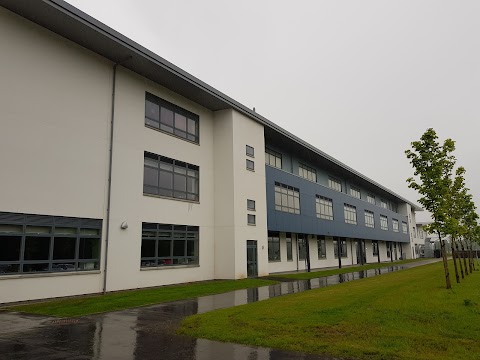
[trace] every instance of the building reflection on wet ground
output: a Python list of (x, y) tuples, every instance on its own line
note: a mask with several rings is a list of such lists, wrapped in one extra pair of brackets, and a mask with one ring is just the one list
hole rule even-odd
[(234, 291), (228, 293), (206, 296), (193, 299), (71, 319), (58, 319), (46, 317), (5, 312), (0, 314), (0, 359), (180, 359), (194, 359), (199, 360), (216, 359), (254, 360), (303, 359), (334, 359), (329, 357), (282, 351), (193, 338), (175, 334), (176, 330), (184, 317), (223, 308), (231, 307), (268, 299), (273, 297), (296, 293), (381, 274), (421, 265), (431, 261), (426, 261), (319, 278), (308, 280), (285, 281), (275, 285)]

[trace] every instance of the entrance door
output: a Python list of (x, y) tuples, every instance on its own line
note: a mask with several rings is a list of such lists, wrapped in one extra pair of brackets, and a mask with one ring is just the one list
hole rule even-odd
[(247, 276), (250, 277), (257, 277), (258, 275), (257, 249), (257, 241), (253, 240), (247, 240)]

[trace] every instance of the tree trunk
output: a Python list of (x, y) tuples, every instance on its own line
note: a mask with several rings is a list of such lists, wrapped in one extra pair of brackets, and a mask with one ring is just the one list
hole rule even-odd
[[(457, 284), (458, 283), (460, 283), (460, 280), (458, 272), (457, 261), (456, 262), (457, 249), (455, 249), (456, 242), (452, 236), (452, 247), (451, 245), (452, 251), (452, 256), (454, 264), (455, 276)], [(462, 271), (462, 279), (463, 277), (463, 269)]]
[[(458, 241), (456, 239), (453, 243), (452, 241), (452, 246), (453, 244), (455, 245), (456, 255), (457, 259), (459, 260), (461, 273), (462, 277), (463, 280), (465, 275), (460, 256), (459, 249)], [(465, 268), (465, 272), (467, 271)], [(453, 246), (452, 247), (453, 249)]]
[(472, 248), (473, 250), (472, 243), (471, 241), (470, 244), (467, 244), (469, 257), (469, 270), (471, 274), (473, 271), (473, 253)]
[(448, 267), (447, 256), (445, 247), (445, 243), (443, 239), (441, 237), (440, 232), (438, 232), (439, 239), (441, 247), (441, 251), (442, 255), (444, 268), (446, 283), (446, 287), (447, 289), (451, 289), (451, 284), (449, 271)]
[(466, 275), (468, 275), (469, 274), (467, 268), (466, 257), (465, 248), (463, 242), (460, 242), (462, 249), (462, 253), (463, 259), (465, 270)]

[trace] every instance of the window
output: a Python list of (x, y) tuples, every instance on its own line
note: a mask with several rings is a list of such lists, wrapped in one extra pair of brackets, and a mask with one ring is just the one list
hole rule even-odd
[(356, 207), (345, 203), (344, 206), (344, 211), (345, 223), (352, 224), (357, 224), (357, 218), (356, 211)]
[(380, 216), (380, 221), (381, 229), (384, 230), (388, 230), (388, 220), (387, 216), (381, 215)]
[(247, 145), (246, 146), (246, 155), (252, 157), (254, 157), (254, 147)]
[(373, 228), (375, 227), (374, 222), (374, 213), (368, 210), (365, 210), (365, 226), (368, 227)]
[(318, 218), (329, 220), (333, 220), (333, 203), (332, 199), (318, 195), (316, 197), (316, 213)]
[(398, 207), (396, 203), (390, 202), (389, 203), (389, 209), (395, 212), (398, 212)]
[(326, 257), (326, 247), (325, 238), (322, 236), (317, 236), (318, 257), (318, 259), (325, 259)]
[(252, 171), (254, 171), (254, 161), (252, 161), (248, 159), (246, 159), (246, 169)]
[(383, 199), (381, 199), (381, 207), (387, 209), (387, 202)]
[(424, 237), (424, 231), (419, 229), (419, 231), (418, 229), (420, 239), (423, 239)]
[(254, 211), (256, 210), (256, 204), (254, 200), (247, 199), (247, 210)]
[(25, 214), (0, 212), (0, 275), (16, 273), (44, 273), (67, 272), (91, 270), (99, 270), (102, 220)]
[(141, 268), (154, 267), (166, 267), (176, 265), (199, 265), (199, 226), (147, 223), (142, 223), (142, 233), (141, 260), (140, 264)]
[(199, 116), (169, 102), (149, 93), (146, 93), (145, 106), (145, 125), (190, 141), (197, 143), (199, 143)]
[(350, 189), (350, 195), (356, 198), (361, 199), (361, 194), (360, 189), (359, 189), (355, 187), (351, 186)]
[(293, 250), (292, 239), (292, 235), (291, 233), (287, 233), (286, 236), (286, 243), (287, 257), (287, 261), (293, 261)]
[(372, 241), (372, 244), (373, 256), (378, 256), (379, 254), (379, 246), (378, 241)]
[(275, 182), (275, 209), (279, 211), (289, 212), (295, 214), (300, 214), (299, 189), (283, 184)]
[(342, 186), (341, 181), (331, 177), (328, 180), (328, 187), (329, 187), (334, 190), (341, 192), (342, 190)]
[(416, 232), (416, 230), (414, 226), (412, 229), (412, 234), (415, 239), (417, 237)]
[(317, 181), (317, 177), (316, 170), (303, 164), (299, 164), (299, 176), (300, 176), (308, 180), (315, 182)]
[(392, 219), (392, 227), (394, 232), (399, 232), (399, 225), (398, 220), (394, 219)]
[(268, 258), (269, 262), (272, 262), (281, 261), (280, 246), (280, 242), (279, 233), (272, 232), (268, 232)]
[(266, 164), (275, 167), (282, 169), (282, 155), (270, 149), (266, 148), (265, 152), (266, 152), (265, 156), (265, 160)]
[(376, 204), (375, 196), (372, 194), (367, 194), (367, 199), (368, 203), (375, 204)]
[(346, 240), (339, 240), (334, 238), (333, 242), (334, 248), (334, 254), (335, 258), (338, 258), (338, 246), (340, 246), (341, 257), (343, 258), (348, 256)]
[(199, 167), (187, 163), (151, 153), (145, 151), (144, 156), (144, 194), (150, 194), (163, 196), (173, 198), (190, 200), (195, 201), (199, 201)]
[(299, 260), (303, 260), (302, 261), (306, 259), (306, 246), (307, 236), (303, 234), (298, 234), (298, 256)]
[(256, 225), (256, 215), (248, 214), (247, 217), (248, 225)]
[(407, 234), (408, 230), (407, 223), (402, 221), (402, 232), (405, 234)]

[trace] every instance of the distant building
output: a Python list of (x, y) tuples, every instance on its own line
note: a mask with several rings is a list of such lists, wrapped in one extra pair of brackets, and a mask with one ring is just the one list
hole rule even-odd
[[(61, 0), (31, 2), (7, 0), (0, 6), (1, 73), (0, 94), (0, 303), (129, 289), (216, 279), (237, 279), (279, 272), (394, 260), (419, 256), (415, 214), (419, 207), (307, 143), (250, 109)], [(324, 133), (319, 119), (318, 138), (342, 135)]]

